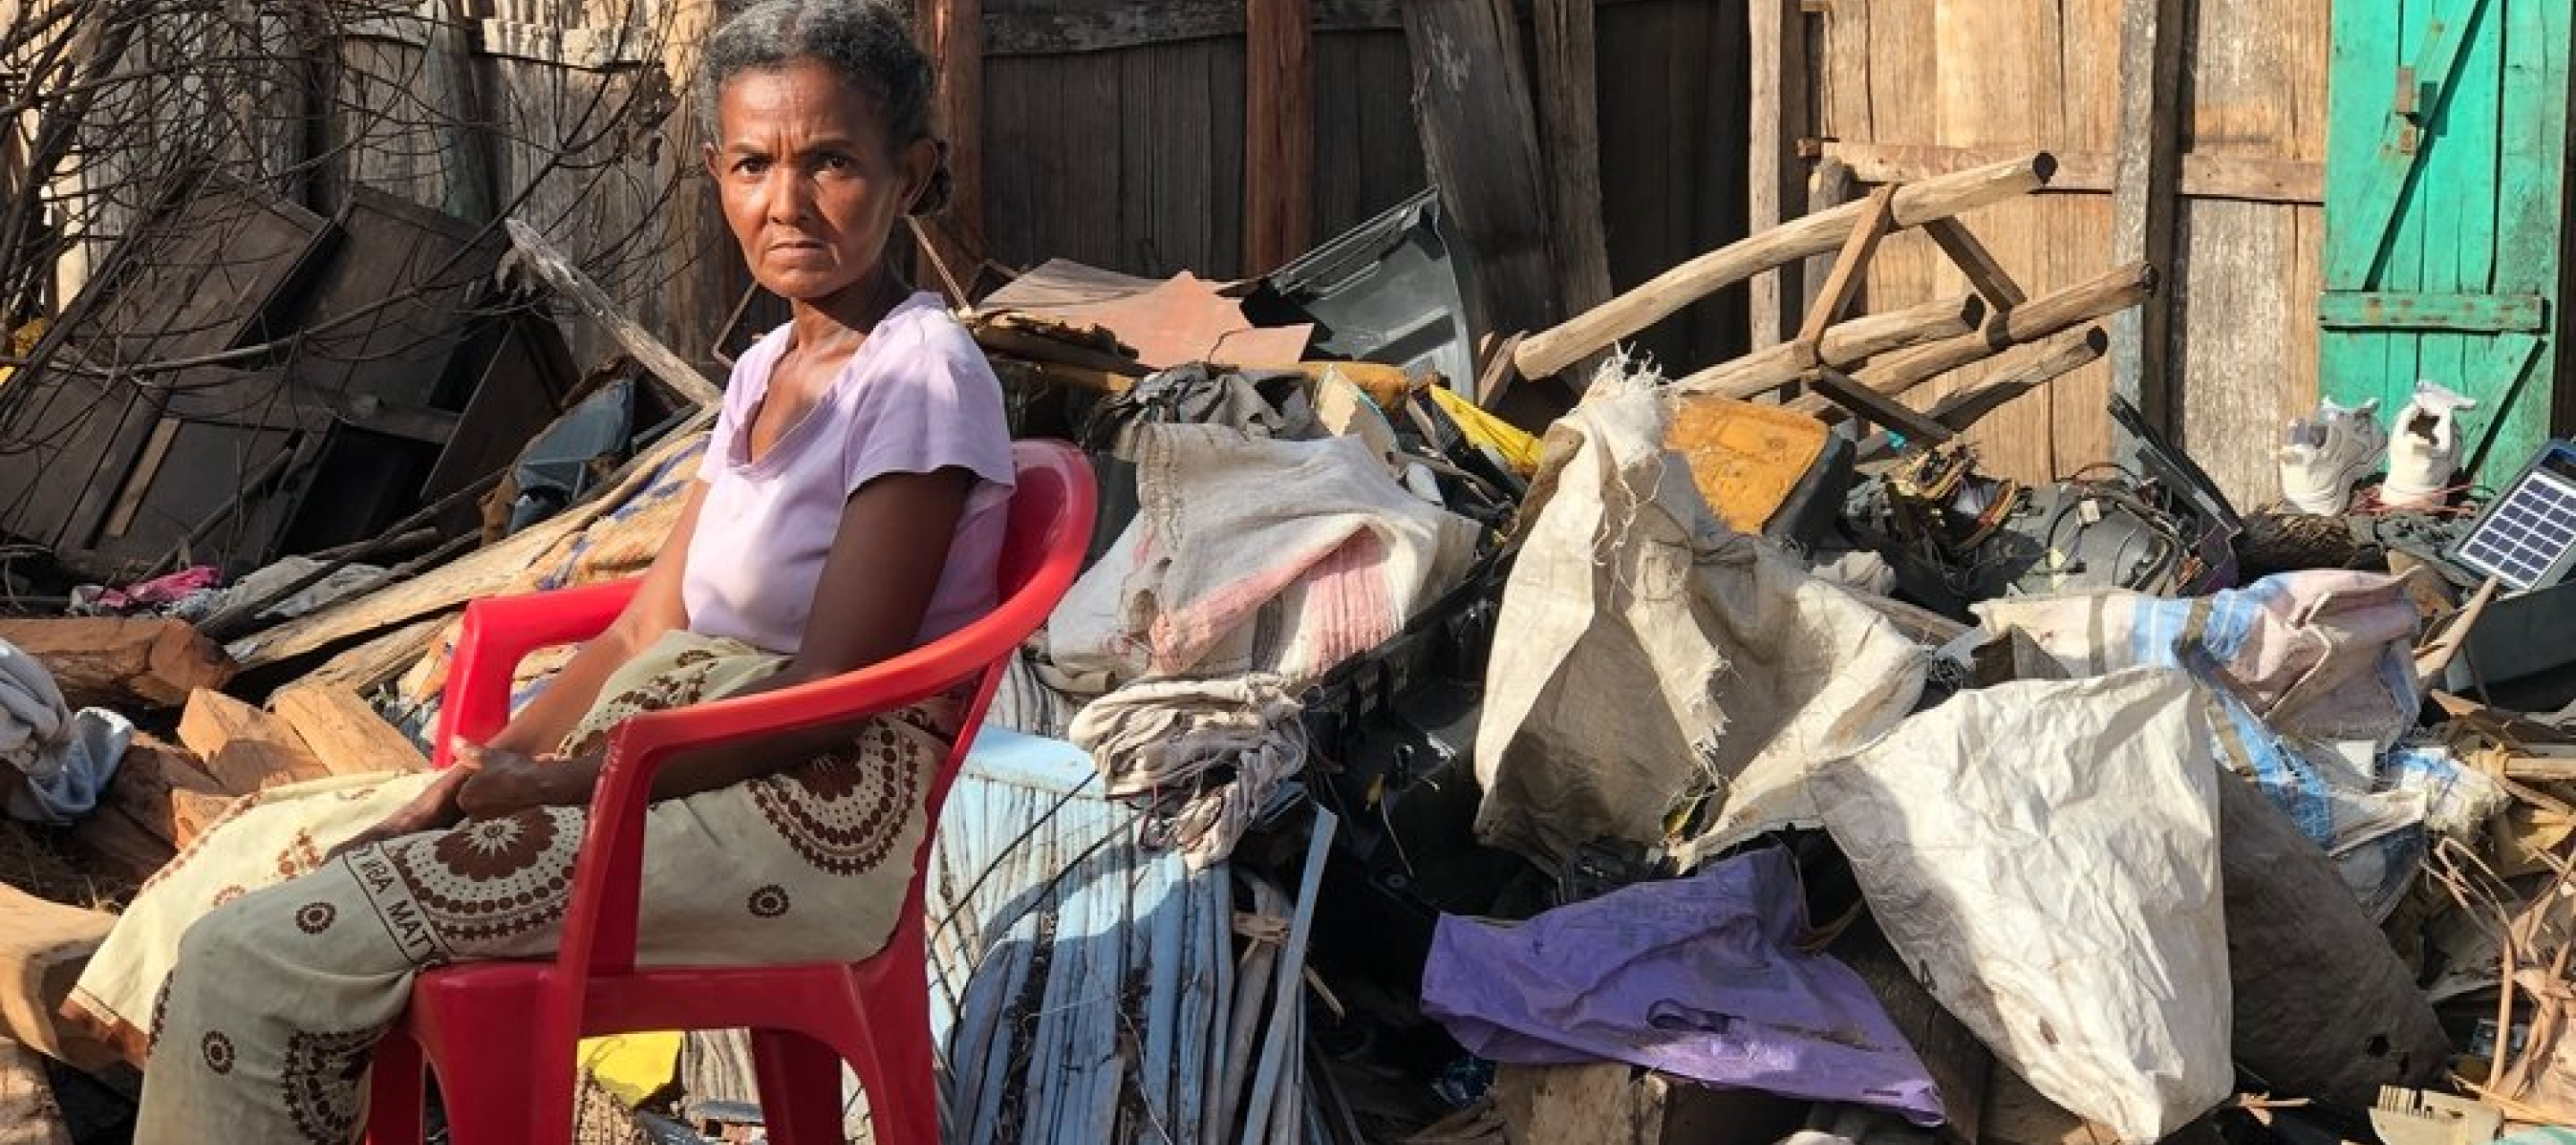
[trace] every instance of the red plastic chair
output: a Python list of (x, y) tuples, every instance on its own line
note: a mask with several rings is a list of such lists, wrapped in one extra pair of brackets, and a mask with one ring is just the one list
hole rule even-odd
[[(418, 1145), (423, 1139), (424, 1063), (437, 1070), (454, 1145), (497, 1145), (569, 1140), (573, 1129), (577, 1041), (585, 1037), (641, 1031), (749, 1027), (768, 1138), (779, 1145), (842, 1143), (841, 1061), (852, 1065), (869, 1099), (878, 1141), (889, 1145), (937, 1145), (940, 1119), (929, 1027), (922, 874), (932, 841), (924, 838), (899, 920), (883, 951), (857, 963), (638, 968), (635, 963), (643, 831), (651, 777), (670, 753), (693, 745), (898, 709), (971, 680), (977, 685), (963, 728), (926, 794), (933, 825), (1013, 651), (1046, 620), (1075, 578), (1092, 529), (1096, 491), (1082, 454), (1060, 442), (1015, 444), (1017, 476), (1000, 570), (1001, 606), (990, 615), (931, 645), (861, 671), (787, 690), (637, 716), (614, 731), (576, 869), (561, 948), (552, 962), (473, 962), (426, 971), (416, 978), (410, 1009), (375, 1051), (369, 1132), (372, 1145)], [(453, 736), (486, 737), (506, 723), (512, 670), (528, 652), (593, 636), (617, 615), (635, 588), (631, 581), (475, 603), (466, 611), (440, 718), (438, 766)]]

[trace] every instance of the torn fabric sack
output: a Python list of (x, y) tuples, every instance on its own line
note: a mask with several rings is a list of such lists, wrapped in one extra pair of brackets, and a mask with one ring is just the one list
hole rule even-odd
[(1985, 628), (1999, 635), (2019, 630), (2071, 675), (2093, 675), (2138, 664), (2180, 667), (2209, 677), (2214, 750), (2222, 763), (2253, 780), (2306, 836), (2334, 858), (2346, 884), (2374, 918), (2384, 919), (2411, 886), (2426, 854), (2428, 795), (2406, 780), (2408, 759), (2389, 757), (2414, 724), (2421, 702), (2410, 653), (2420, 619), (2399, 578), (2356, 571), (2320, 570), (2280, 574), (2208, 597), (2173, 599), (2122, 591), (1997, 599), (1974, 606)]
[(1614, 361), (1596, 380), (1582, 404), (1547, 431), (1542, 465), (1523, 507), (1521, 547), (1503, 597), (1487, 682), (1474, 759), (1485, 795), (1475, 825), (1481, 840), (1551, 865), (1573, 848), (1606, 836), (1648, 845), (1666, 841), (1668, 812), (1725, 785), (1759, 759), (1806, 761), (1843, 755), (1900, 721), (1920, 696), (1929, 659), (1918, 645), (1847, 591), (1808, 574), (1786, 555), (1720, 524), (1702, 499), (1685, 461), (1664, 447), (1671, 400), (1653, 377)]
[(45, 665), (8, 642), (0, 640), (0, 759), (23, 780), (0, 784), (8, 793), (6, 813), (23, 821), (55, 825), (67, 824), (93, 810), (101, 793), (112, 778), (135, 729), (123, 715), (99, 707), (72, 712)]
[(2230, 1040), (2231, 986), (2220, 875), (2218, 783), (2199, 687), (2180, 671), (2143, 667), (2075, 681), (2024, 681), (1960, 693), (1849, 758), (1810, 769), (1812, 795), (1887, 937), (1942, 1005), (2039, 1092), (2074, 1113), (2105, 1124), (2134, 1145), (2163, 1140), (2233, 1092)]
[(1832, 956), (1813, 949), (1794, 861), (1776, 846), (1741, 854), (1684, 879), (1639, 884), (1504, 926), (1443, 915), (1423, 974), (1422, 1007), (1476, 1056), (1517, 1065), (1616, 1060), (1718, 1086), (1753, 1089), (1794, 1098), (1878, 1107), (1921, 1125), (1940, 1125), (1945, 1111), (1926, 1068), (1862, 978)]
[(1195, 870), (1223, 862), (1286, 781), (1298, 774), (1306, 762), (1308, 745), (1299, 717), (1302, 709), (1277, 675), (1257, 673), (1222, 679), (1137, 682), (1086, 704), (1073, 718), (1066, 738), (1089, 753), (1106, 781), (1107, 795), (1121, 798), (1149, 796), (1170, 809), (1164, 841), (1184, 852)]
[(1073, 588), (1047, 627), (1049, 658), (1063, 672), (1107, 672), (1115, 681), (1270, 672), (1299, 685), (1393, 637), (1416, 610), (1460, 578), (1473, 559), (1480, 527), (1410, 494), (1358, 438), (1270, 441), (1217, 425), (1152, 424), (1138, 427), (1139, 516)]

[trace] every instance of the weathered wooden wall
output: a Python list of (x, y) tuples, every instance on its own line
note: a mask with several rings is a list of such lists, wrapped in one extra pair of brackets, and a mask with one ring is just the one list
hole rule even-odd
[[(1140, 4), (1130, 0), (988, 0), (983, 147), (987, 192), (984, 216), (993, 258), (1014, 266), (1060, 256), (1135, 274), (1160, 275), (1186, 270), (1217, 280), (1266, 269), (1244, 267), (1245, 56), (1240, 5)], [(1604, 211), (1612, 276), (1623, 288), (1743, 233), (1743, 14), (1740, 4), (1681, 0), (1610, 0), (1598, 8)], [(1412, 66), (1393, 3), (1324, 3), (1316, 5), (1313, 230), (1319, 241), (1392, 206), (1428, 181), (1412, 103)], [(1649, 332), (1639, 343), (1673, 365), (1697, 364), (1741, 351), (1742, 299), (1710, 299)]]
[[(2175, 261), (2160, 267), (2176, 304), (2169, 343), (2177, 437), (2241, 505), (2255, 505), (2278, 496), (2272, 450), (2282, 419), (2316, 402), (2316, 308), (2329, 0), (2201, 0), (2183, 6), (2182, 201), (2175, 224)], [(2118, 145), (2122, 0), (1828, 0), (1814, 77), (1824, 152), (1847, 159), (1862, 176), (1896, 177), (1967, 165), (1976, 158), (1956, 149), (2048, 149), (2065, 162), (2059, 190), (1968, 215), (1966, 220), (2033, 294), (2087, 277), (2114, 264), (2111, 158)], [(2098, 364), (1990, 415), (1971, 437), (1994, 468), (2027, 480), (2061, 476), (2110, 458), (2109, 367)], [(1965, 283), (1922, 235), (1906, 233), (1881, 248), (1868, 281), (1869, 306), (1882, 310), (1962, 291)], [(1932, 398), (1979, 374), (1972, 368), (1933, 388)]]

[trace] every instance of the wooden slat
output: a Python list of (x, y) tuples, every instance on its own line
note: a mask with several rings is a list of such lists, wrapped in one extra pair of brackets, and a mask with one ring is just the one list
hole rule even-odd
[[(1430, 170), (1471, 259), (1480, 267), (1470, 308), (1481, 325), (1471, 336), (1498, 336), (1549, 327), (1557, 318), (1555, 274), (1550, 262), (1547, 207), (1539, 179), (1542, 168), (1515, 13), (1509, 0), (1407, 0), (1402, 9), (1417, 82), (1415, 104)], [(1529, 382), (1506, 391), (1501, 414), (1526, 428), (1545, 424), (1569, 405), (1574, 388), (1554, 382), (1555, 375), (1585, 354), (1572, 355), (1546, 369), (1530, 370), (1524, 341), (1521, 372)]]
[(2027, 295), (1975, 234), (1955, 218), (1928, 222), (1923, 230), (1967, 278), (1980, 296), (1998, 312), (2007, 311), (2027, 300)]
[(1314, 83), (1310, 0), (1249, 0), (1246, 37), (1246, 87), (1244, 132), (1247, 143), (1244, 177), (1244, 271), (1265, 275), (1311, 247), (1315, 145)]
[[(1247, 25), (1247, 9), (1242, 0), (1108, 0), (1092, 3), (1039, 5), (993, 4), (983, 17), (987, 57), (1040, 57), (1102, 52), (1240, 36)], [(1402, 0), (1313, 0), (1313, 30), (1327, 34), (1400, 31)], [(1669, 0), (1595, 0), (1601, 7), (1658, 7)]]
[(308, 752), (335, 775), (355, 775), (389, 771), (427, 771), (430, 763), (417, 746), (385, 720), (365, 700), (349, 689), (325, 685), (301, 684), (280, 691), (270, 699), (270, 708), (301, 740)]
[[(1806, 37), (1798, 0), (1748, 0), (1750, 118), (1746, 169), (1748, 230), (1756, 233), (1808, 212), (1803, 200), (1804, 173), (1795, 150), (1807, 127)], [(1753, 344), (1758, 349), (1775, 343), (1799, 330), (1802, 267), (1791, 264), (1772, 274), (1757, 276), (1750, 285), (1750, 316)]]
[(946, 218), (948, 235), (963, 244), (957, 253), (976, 262), (951, 268), (963, 276), (984, 257), (984, 194), (983, 72), (985, 20), (983, 0), (930, 0), (918, 6), (917, 34), (937, 76), (934, 128), (947, 140), (952, 196)]
[[(2421, 137), (2419, 125), (2438, 122), (2451, 94), (2466, 40), (2475, 35), (2491, 0), (2461, 0), (2465, 7), (2446, 13), (2422, 12), (2419, 53), (2410, 59), (2411, 77), (2431, 97), (2417, 100), (2414, 117), (2391, 115), (2385, 125), (2376, 155), (2356, 172), (2358, 184), (2348, 211), (2353, 236), (2387, 236), (2397, 217), (2400, 200), (2416, 169)], [(2327, 276), (2330, 283), (2367, 282), (2375, 250), (2364, 242), (2336, 243), (2329, 249)]]
[[(2115, 189), (2114, 258), (2119, 261), (2142, 261), (2173, 274), (2176, 270), (2175, 224), (2178, 207), (2182, 126), (2179, 90), (2184, 51), (2184, 0), (2125, 0), (2122, 12), (2119, 64), (2121, 78), (2119, 135), (2114, 166)], [(2172, 303), (2166, 295), (2147, 298), (2137, 309), (2112, 315), (2110, 357), (2114, 392), (2135, 404), (2152, 426), (2171, 427), (2179, 418), (2170, 364)]]
[(504, 220), (521, 264), (537, 272), (541, 278), (606, 330), (617, 343), (681, 397), (710, 409), (722, 405), (723, 391), (647, 331), (572, 263), (566, 254), (531, 227), (515, 218)]
[(1597, 95), (1596, 0), (1535, 0), (1534, 19), (1541, 152), (1547, 165), (1548, 205), (1560, 312), (1580, 312), (1610, 299), (1612, 292), (1602, 202), (1600, 120)]
[[(2269, 158), (2226, 153), (2203, 152), (2182, 154), (2179, 193), (2188, 198), (2313, 205), (2324, 202), (2324, 164), (2313, 160)], [(1856, 180), (1866, 183), (1910, 182), (1980, 166), (2011, 156), (2015, 148), (1836, 141), (1819, 142), (1810, 151), (1849, 164)], [(2115, 154), (2105, 151), (2052, 151), (2062, 166), (2041, 193), (2108, 194), (2116, 187)]]
[[(1841, 317), (1866, 276), (1867, 267), (1879, 244), (1893, 225), (1893, 187), (1881, 187), (1869, 196), (1861, 216), (1814, 298), (1806, 303), (1805, 318), (1795, 337), (1801, 343), (1817, 343), (1830, 325)], [(1949, 220), (1934, 220), (1926, 229), (1946, 224)]]
[(2323, 293), (2318, 302), (2317, 323), (2328, 328), (2437, 330), (2461, 332), (2536, 332), (2544, 329), (2545, 299), (2538, 295), (2452, 294), (2336, 291)]

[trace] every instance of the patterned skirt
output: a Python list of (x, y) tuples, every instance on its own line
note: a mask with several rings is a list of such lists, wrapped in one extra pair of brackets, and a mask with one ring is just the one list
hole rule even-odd
[[(342, 1144), (356, 1140), (363, 1123), (365, 1069), (375, 1041), (404, 1008), (415, 971), (450, 961), (542, 957), (556, 949), (586, 809), (540, 808), (362, 848), (325, 864), (323, 854), (409, 803), (431, 779), (410, 775), (326, 779), (245, 796), (143, 889), (88, 965), (67, 1007), (146, 1064), (136, 1142), (267, 1141)], [(960, 715), (954, 702), (933, 702), (868, 722), (852, 745), (766, 777), (652, 806), (645, 835), (640, 961), (658, 965), (850, 960), (875, 952), (893, 927), (926, 826), (923, 794)], [(629, 715), (720, 697), (775, 672), (785, 660), (735, 643), (675, 632), (614, 675), (566, 748), (580, 751)]]

